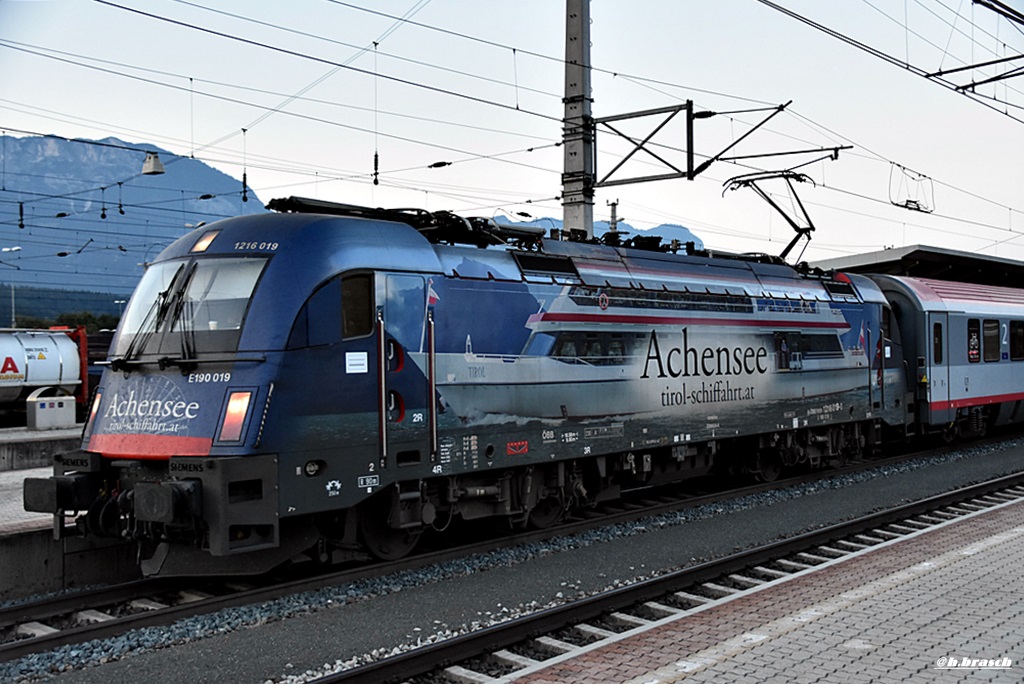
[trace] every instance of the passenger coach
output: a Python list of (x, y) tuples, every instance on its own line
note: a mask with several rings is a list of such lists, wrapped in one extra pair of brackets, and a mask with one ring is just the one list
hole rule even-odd
[(990, 427), (1022, 421), (1024, 413), (1024, 290), (913, 277), (872, 276), (892, 305), (910, 365), (908, 383), (914, 390), (917, 408), (915, 418), (923, 432), (941, 431), (950, 439), (958, 434), (981, 435)]

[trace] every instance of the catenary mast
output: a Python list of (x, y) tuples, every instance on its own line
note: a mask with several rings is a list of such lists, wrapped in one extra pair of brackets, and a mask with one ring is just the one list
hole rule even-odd
[(590, 0), (566, 0), (565, 86), (563, 132), (564, 163), (562, 183), (563, 222), (565, 231), (584, 231), (588, 238), (593, 236), (593, 214), (595, 175), (595, 153), (594, 124), (591, 112), (590, 27)]

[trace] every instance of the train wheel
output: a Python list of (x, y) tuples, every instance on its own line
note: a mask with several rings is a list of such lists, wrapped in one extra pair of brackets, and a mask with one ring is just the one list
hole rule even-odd
[(558, 498), (554, 496), (549, 496), (539, 501), (529, 513), (528, 522), (529, 526), (534, 529), (545, 529), (553, 526), (559, 522), (565, 514), (565, 510)]
[(422, 528), (414, 529), (394, 529), (388, 523), (391, 507), (390, 497), (379, 497), (368, 502), (360, 509), (359, 524), (361, 541), (367, 550), (374, 556), (382, 560), (396, 560), (405, 556), (412, 551), (421, 536)]
[(369, 534), (364, 527), (364, 543), (368, 551), (374, 556), (382, 560), (396, 560), (402, 558), (412, 551), (419, 539), (421, 532), (412, 532), (405, 530), (395, 530), (380, 524)]
[(761, 482), (767, 483), (776, 481), (782, 473), (783, 467), (781, 456), (777, 450), (773, 449), (767, 449), (760, 452), (757, 458), (757, 467), (756, 478)]

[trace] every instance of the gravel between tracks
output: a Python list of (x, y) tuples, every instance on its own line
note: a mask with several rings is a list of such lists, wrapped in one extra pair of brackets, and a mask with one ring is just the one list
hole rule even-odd
[(0, 682), (22, 682), (46, 679), (73, 684), (107, 684), (111, 681), (181, 682), (305, 682), (332, 671), (471, 630), (545, 607), (651, 576), (783, 536), (847, 519), (888, 505), (921, 498), (1003, 474), (1024, 470), (1024, 439), (1014, 439), (997, 445), (967, 446), (953, 452), (700, 507), (439, 564), (430, 567), (294, 595), (266, 603), (230, 609), (180, 621), (168, 627), (135, 630), (118, 638), (65, 647), (0, 665)]

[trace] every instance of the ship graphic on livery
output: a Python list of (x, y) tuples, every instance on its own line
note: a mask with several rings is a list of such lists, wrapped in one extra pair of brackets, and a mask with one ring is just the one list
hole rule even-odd
[[(871, 364), (866, 354), (862, 311), (836, 305), (824, 285), (809, 294), (806, 284), (797, 292), (776, 291), (777, 298), (758, 297), (760, 282), (736, 279), (720, 286), (722, 293), (635, 292), (627, 289), (566, 286), (524, 322), (530, 334), (518, 355), (474, 352), (472, 336), (467, 336), (463, 352), (438, 352), (435, 356), (438, 389), (445, 402), (463, 419), (470, 420), (487, 414), (547, 418), (593, 418), (637, 414), (673, 414), (687, 405), (752, 401), (777, 401), (826, 395), (863, 386)], [(411, 355), (424, 368), (424, 353)]]

